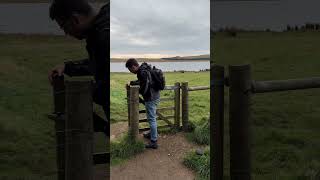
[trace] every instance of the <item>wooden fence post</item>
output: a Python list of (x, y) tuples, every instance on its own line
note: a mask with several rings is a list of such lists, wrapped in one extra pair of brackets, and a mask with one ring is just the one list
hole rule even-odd
[(92, 81), (85, 80), (79, 81), (66, 81), (66, 147), (66, 165), (66, 175), (65, 173), (66, 180), (93, 180), (94, 175), (93, 162), (93, 109), (91, 87), (92, 89)]
[(55, 77), (53, 80), (53, 87), (54, 105), (54, 113), (58, 115), (64, 114), (65, 112), (65, 92), (64, 77), (62, 76), (58, 76), (60, 77)]
[(188, 98), (189, 94), (188, 89), (188, 82), (182, 82), (181, 88), (182, 92), (182, 127), (183, 131), (188, 131), (189, 112), (189, 105)]
[(129, 136), (134, 140), (138, 137), (139, 131), (139, 86), (131, 86), (130, 89), (130, 103), (129, 101), (130, 109), (130, 115), (129, 120), (130, 118)]
[(230, 125), (230, 172), (231, 180), (251, 180), (251, 174), (250, 143), (249, 125), (250, 111), (251, 82), (252, 84), (251, 77), (250, 65), (244, 65), (242, 66), (229, 66), (229, 82), (230, 86), (229, 90), (230, 102), (229, 121)]
[(58, 172), (58, 180), (64, 180), (65, 178), (65, 120), (64, 116), (65, 110), (65, 91), (64, 78), (65, 77), (61, 76), (59, 77), (55, 77), (53, 80), (53, 94), (54, 100), (53, 98), (54, 104), (54, 113), (56, 116), (55, 121), (56, 141), (57, 166)]
[(175, 87), (176, 89), (174, 90), (175, 98), (174, 107), (175, 107), (174, 111), (174, 115), (175, 119), (174, 118), (175, 124), (174, 122), (176, 129), (178, 129), (179, 131), (180, 127), (180, 83), (178, 82), (175, 83)]
[(223, 148), (224, 142), (223, 144), (224, 134), (224, 66), (213, 65), (211, 69), (211, 84), (210, 99), (211, 103), (210, 110), (210, 130), (211, 138), (210, 136), (211, 144), (211, 150), (212, 154), (211, 159), (211, 172), (213, 172), (212, 176), (214, 180), (223, 180)]
[(130, 87), (129, 83), (127, 84), (126, 85), (127, 99), (127, 104), (128, 118), (128, 127), (130, 127)]

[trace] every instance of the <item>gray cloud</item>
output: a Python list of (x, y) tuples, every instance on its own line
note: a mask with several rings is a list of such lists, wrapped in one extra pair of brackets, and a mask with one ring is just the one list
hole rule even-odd
[(128, 0), (117, 0), (111, 2), (111, 55), (122, 54), (173, 54), (171, 55), (198, 54), (209, 53), (210, 35), (209, 31), (210, 29), (210, 0), (204, 0), (195, 1), (189, 0), (163, 0), (159, 1), (149, 0), (140, 0), (136, 1)]

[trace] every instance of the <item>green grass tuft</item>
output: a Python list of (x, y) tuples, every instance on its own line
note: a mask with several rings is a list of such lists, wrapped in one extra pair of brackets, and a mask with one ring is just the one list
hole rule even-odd
[(194, 170), (198, 174), (197, 179), (202, 180), (208, 180), (210, 176), (210, 150), (209, 148), (205, 149), (205, 150), (203, 155), (199, 155), (194, 151), (191, 152), (187, 154), (187, 155), (184, 159), (183, 163), (189, 168)]
[[(208, 146), (205, 150), (203, 155), (197, 155), (195, 151), (193, 151), (189, 152), (184, 158), (184, 162), (183, 160), (184, 165), (193, 170), (197, 173), (197, 179), (200, 180), (207, 180), (209, 179), (210, 171), (210, 147)], [(207, 117), (204, 117), (199, 121), (194, 122), (196, 123), (192, 123), (195, 128), (193, 132), (189, 133), (186, 135), (187, 139), (198, 144), (202, 145), (209, 145), (210, 143), (210, 125), (209, 121)]]
[(124, 161), (130, 157), (142, 152), (143, 152), (144, 148), (144, 144), (143, 142), (139, 140), (135, 141), (131, 139), (127, 134), (117, 141), (113, 142), (112, 141), (110, 145), (111, 149), (111, 165), (115, 165), (120, 163)]
[(198, 144), (203, 145), (209, 145), (210, 143), (210, 124), (208, 118), (203, 118), (199, 123), (198, 121), (196, 125), (195, 123), (195, 127), (194, 131), (188, 134), (188, 139)]

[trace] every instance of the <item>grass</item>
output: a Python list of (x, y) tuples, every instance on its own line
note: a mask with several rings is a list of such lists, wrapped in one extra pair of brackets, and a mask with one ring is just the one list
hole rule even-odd
[(68, 38), (56, 36), (35, 36), (13, 35), (0, 35), (0, 73), (0, 112), (1, 116), (0, 121), (1, 142), (0, 147), (0, 179), (15, 179), (28, 178), (38, 180), (52, 179), (56, 178), (56, 147), (54, 125), (54, 121), (47, 119), (47, 114), (52, 112), (53, 108), (52, 95), (52, 91), (47, 79), (48, 70), (58, 63), (62, 63), (66, 59), (81, 59), (87, 56), (83, 43)]
[(192, 141), (200, 145), (209, 145), (210, 143), (210, 124), (208, 118), (204, 118), (200, 120), (202, 121), (197, 122), (197, 124), (192, 132), (187, 134), (187, 138), (191, 141)]
[(116, 165), (122, 163), (127, 159), (130, 157), (142, 152), (144, 149), (144, 142), (140, 141), (142, 140), (133, 141), (127, 134), (116, 141), (112, 141), (110, 145), (111, 149), (111, 165)]
[[(252, 142), (251, 144), (253, 177), (260, 180), (274, 178), (289, 179), (310, 178), (316, 173), (320, 174), (320, 124), (319, 120), (320, 104), (320, 89), (305, 90), (269, 93), (254, 95), (252, 101), (252, 114), (251, 123)], [(252, 64), (252, 74), (254, 80), (270, 80), (287, 79), (320, 76), (319, 70), (320, 64), (320, 56), (318, 42), (320, 39), (320, 34), (316, 32), (299, 32), (277, 33), (255, 32), (257, 33), (238, 33), (236, 37), (229, 37), (224, 34), (219, 33), (213, 38), (214, 48), (214, 62), (223, 65)], [(226, 112), (225, 123), (225, 175), (228, 176), (229, 170), (229, 156), (228, 115)], [(226, 91), (225, 107), (228, 108), (228, 92)]]
[(199, 125), (197, 126), (196, 127), (193, 133), (193, 141), (199, 144), (205, 145), (209, 145), (210, 141), (210, 129), (209, 124), (210, 124), (207, 118), (204, 119), (206, 120)]
[(205, 180), (209, 179), (210, 175), (210, 152), (209, 148), (205, 149), (205, 150), (203, 155), (199, 155), (194, 151), (189, 152), (184, 159), (183, 164), (187, 166), (187, 167), (196, 171), (197, 173), (197, 179), (200, 180)]
[(197, 122), (197, 125), (195, 125), (195, 129), (191, 132), (186, 135), (187, 139), (197, 144), (206, 146), (206, 148), (203, 155), (199, 155), (193, 150), (188, 153), (184, 158), (184, 165), (196, 172), (197, 176), (197, 179), (201, 180), (205, 180), (209, 179), (210, 173), (210, 124), (208, 120), (208, 118), (202, 118), (201, 120)]

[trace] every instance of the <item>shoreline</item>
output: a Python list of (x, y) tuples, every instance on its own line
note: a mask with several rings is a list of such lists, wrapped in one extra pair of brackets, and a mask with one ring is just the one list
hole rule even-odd
[[(210, 62), (209, 58), (208, 60), (170, 60), (154, 59), (150, 59), (146, 61), (140, 60), (138, 60), (139, 63), (146, 62)], [(125, 63), (126, 61), (126, 59), (122, 60), (111, 60), (110, 63)]]
[[(83, 43), (83, 41), (79, 41), (69, 36), (52, 34), (31, 33), (30, 34), (16, 33), (8, 33), (0, 32), (0, 38), (15, 38), (30, 39), (34, 38), (37, 40), (45, 40), (48, 38), (53, 38), (62, 40), (66, 40), (66, 42)], [(183, 60), (181, 56), (181, 59), (174, 59), (148, 58), (144, 58), (146, 57), (140, 58), (136, 58), (139, 63), (146, 62), (195, 62), (210, 62), (210, 58), (206, 58), (202, 57), (202, 55), (197, 56), (186, 56)], [(130, 58), (114, 58), (110, 57), (110, 63), (124, 63)]]
[[(204, 70), (194, 71), (190, 71), (178, 70), (176, 71), (162, 71), (165, 73), (201, 73), (210, 72), (210, 70)], [(111, 73), (114, 74), (112, 73), (117, 74), (130, 74), (129, 70), (128, 72), (110, 72), (111, 75)]]

